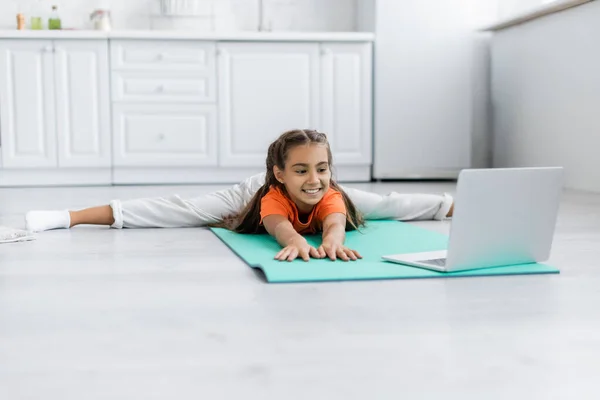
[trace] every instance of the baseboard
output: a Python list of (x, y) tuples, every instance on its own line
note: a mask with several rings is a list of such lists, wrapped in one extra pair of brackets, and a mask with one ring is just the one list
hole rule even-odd
[(0, 187), (48, 186), (72, 186), (95, 185), (110, 185), (112, 180), (112, 172), (110, 168), (79, 168), (73, 169), (69, 168), (25, 169), (0, 169)]
[[(0, 187), (49, 186), (127, 185), (178, 184), (235, 184), (255, 174), (263, 172), (265, 168), (206, 168), (202, 167), (192, 168), (172, 168), (168, 167), (152, 168), (137, 168), (115, 167), (114, 169), (106, 168), (92, 168), (34, 169), (0, 169)], [(334, 175), (339, 182), (369, 182), (371, 178), (371, 169), (369, 164), (360, 166), (340, 166), (334, 167)]]
[(379, 180), (422, 180), (426, 179), (430, 180), (441, 179), (456, 179), (462, 169), (418, 169), (399, 170), (391, 172), (388, 171), (384, 172), (374, 172), (374, 179)]

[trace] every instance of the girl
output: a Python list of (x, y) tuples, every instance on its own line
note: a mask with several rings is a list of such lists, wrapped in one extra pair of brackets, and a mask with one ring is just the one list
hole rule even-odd
[[(176, 195), (164, 198), (144, 198), (125, 201), (113, 200), (107, 205), (93, 207), (75, 211), (59, 210), (43, 211), (30, 211), (25, 215), (27, 231), (38, 232), (52, 229), (67, 228), (82, 224), (106, 225), (116, 229), (127, 228), (163, 228), (198, 227), (225, 223), (225, 218), (239, 215), (250, 202), (260, 188), (264, 188), (267, 177), (266, 172), (251, 177), (233, 187), (191, 199), (183, 199)], [(401, 194), (392, 192), (384, 196), (339, 185), (340, 193), (344, 192), (366, 220), (391, 219), (406, 221), (413, 220), (440, 220), (452, 216), (453, 200), (450, 195), (416, 194)], [(241, 220), (240, 229), (246, 224)]]
[[(349, 198), (331, 177), (332, 156), (326, 135), (313, 130), (292, 130), (283, 134), (269, 146), (266, 164), (266, 173), (265, 182), (239, 216), (239, 224), (233, 230), (242, 233), (258, 233), (266, 230), (283, 248), (274, 258), (291, 261), (299, 256), (307, 262), (310, 257), (319, 258), (329, 257), (333, 261), (338, 257), (345, 261), (361, 258), (359, 253), (344, 246), (345, 231), (355, 229), (364, 224), (363, 218)], [(301, 234), (310, 234), (323, 231), (321, 246), (317, 249), (311, 246)]]

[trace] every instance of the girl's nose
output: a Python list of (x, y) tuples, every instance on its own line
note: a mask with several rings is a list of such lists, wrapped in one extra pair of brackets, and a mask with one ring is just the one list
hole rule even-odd
[(309, 173), (309, 182), (313, 183), (316, 182), (318, 183), (319, 181), (318, 175), (316, 171), (314, 171)]

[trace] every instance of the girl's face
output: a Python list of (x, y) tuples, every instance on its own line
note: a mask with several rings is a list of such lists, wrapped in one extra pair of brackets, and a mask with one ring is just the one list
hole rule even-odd
[(275, 176), (285, 187), (292, 200), (297, 206), (300, 211), (306, 213), (311, 212), (313, 208), (323, 197), (329, 188), (331, 176), (327, 148), (324, 144), (312, 143), (307, 145), (302, 145), (296, 146), (289, 151), (284, 170), (274, 167)]

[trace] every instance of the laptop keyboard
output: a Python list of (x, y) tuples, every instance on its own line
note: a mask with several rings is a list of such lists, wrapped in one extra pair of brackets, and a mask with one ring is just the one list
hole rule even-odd
[(440, 259), (435, 259), (425, 260), (419, 261), (422, 263), (438, 266), (445, 266), (446, 264), (446, 258), (438, 258)]

